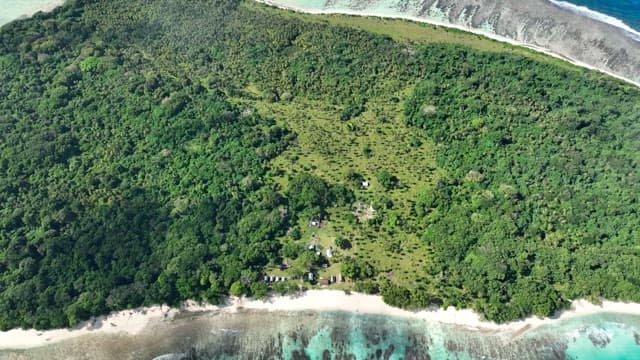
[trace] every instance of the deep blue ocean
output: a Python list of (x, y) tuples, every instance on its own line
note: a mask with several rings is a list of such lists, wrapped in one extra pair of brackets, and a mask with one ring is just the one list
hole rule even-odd
[(640, 31), (640, 0), (565, 0), (576, 5), (586, 7), (592, 10), (612, 17), (620, 20), (633, 29)]

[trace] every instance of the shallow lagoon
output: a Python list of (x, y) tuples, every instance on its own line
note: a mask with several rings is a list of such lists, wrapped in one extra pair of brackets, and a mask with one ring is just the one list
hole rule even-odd
[(157, 323), (137, 336), (90, 335), (53, 345), (20, 352), (0, 352), (1, 359), (151, 359), (164, 354), (176, 354), (175, 360), (187, 355), (194, 359), (307, 359), (311, 360), (340, 359), (386, 359), (390, 360), (411, 359), (583, 359), (616, 360), (640, 358), (640, 317), (617, 314), (599, 314), (559, 320), (556, 324), (513, 332), (484, 331), (412, 319), (348, 312), (279, 312), (245, 311), (235, 314), (211, 312), (181, 314), (172, 320)]

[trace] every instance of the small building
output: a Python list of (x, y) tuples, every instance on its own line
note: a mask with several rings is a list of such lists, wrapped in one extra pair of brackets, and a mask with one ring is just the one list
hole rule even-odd
[(332, 247), (330, 247), (326, 249), (326, 255), (329, 259), (330, 258), (333, 256), (333, 251)]
[(324, 268), (328, 268), (329, 265), (327, 263), (323, 263), (322, 266)]
[(308, 281), (312, 282), (312, 280), (313, 282), (315, 278), (313, 273), (311, 272), (309, 272), (308, 275)]
[(336, 279), (337, 280), (335, 275), (332, 275), (330, 279), (331, 283), (336, 283)]
[(275, 280), (275, 276), (270, 276), (269, 279), (270, 282), (274, 282)]
[(315, 244), (309, 244), (307, 248), (309, 248), (307, 249), (311, 251), (315, 250), (316, 246)]
[(310, 221), (310, 226), (313, 227), (319, 227), (320, 223), (320, 221), (315, 219)]
[(363, 180), (361, 184), (362, 188), (368, 189), (366, 188), (368, 188), (370, 184), (368, 180)]
[(264, 281), (267, 282), (269, 282), (269, 276), (265, 275), (264, 277)]
[(344, 278), (343, 278), (342, 274), (338, 274), (337, 279), (337, 281), (341, 283), (342, 282), (344, 282)]
[(328, 286), (330, 283), (328, 279), (320, 279), (318, 282), (319, 285), (322, 286)]

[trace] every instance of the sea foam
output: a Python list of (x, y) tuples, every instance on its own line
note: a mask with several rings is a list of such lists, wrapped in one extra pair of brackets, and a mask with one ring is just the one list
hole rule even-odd
[(565, 1), (551, 0), (547, 0), (550, 2), (562, 8), (570, 11), (582, 16), (588, 17), (596, 20), (610, 25), (620, 29), (626, 32), (633, 39), (640, 42), (640, 33), (632, 28), (620, 19), (595, 11), (584, 6), (576, 5)]

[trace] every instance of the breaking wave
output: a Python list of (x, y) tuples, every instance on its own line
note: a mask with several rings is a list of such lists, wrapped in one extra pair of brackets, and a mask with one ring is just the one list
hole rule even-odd
[(548, 1), (560, 7), (580, 15), (591, 18), (596, 20), (610, 25), (620, 29), (628, 33), (630, 37), (637, 41), (640, 41), (640, 33), (632, 28), (623, 21), (617, 18), (595, 11), (584, 6), (577, 5), (564, 1), (552, 0)]

